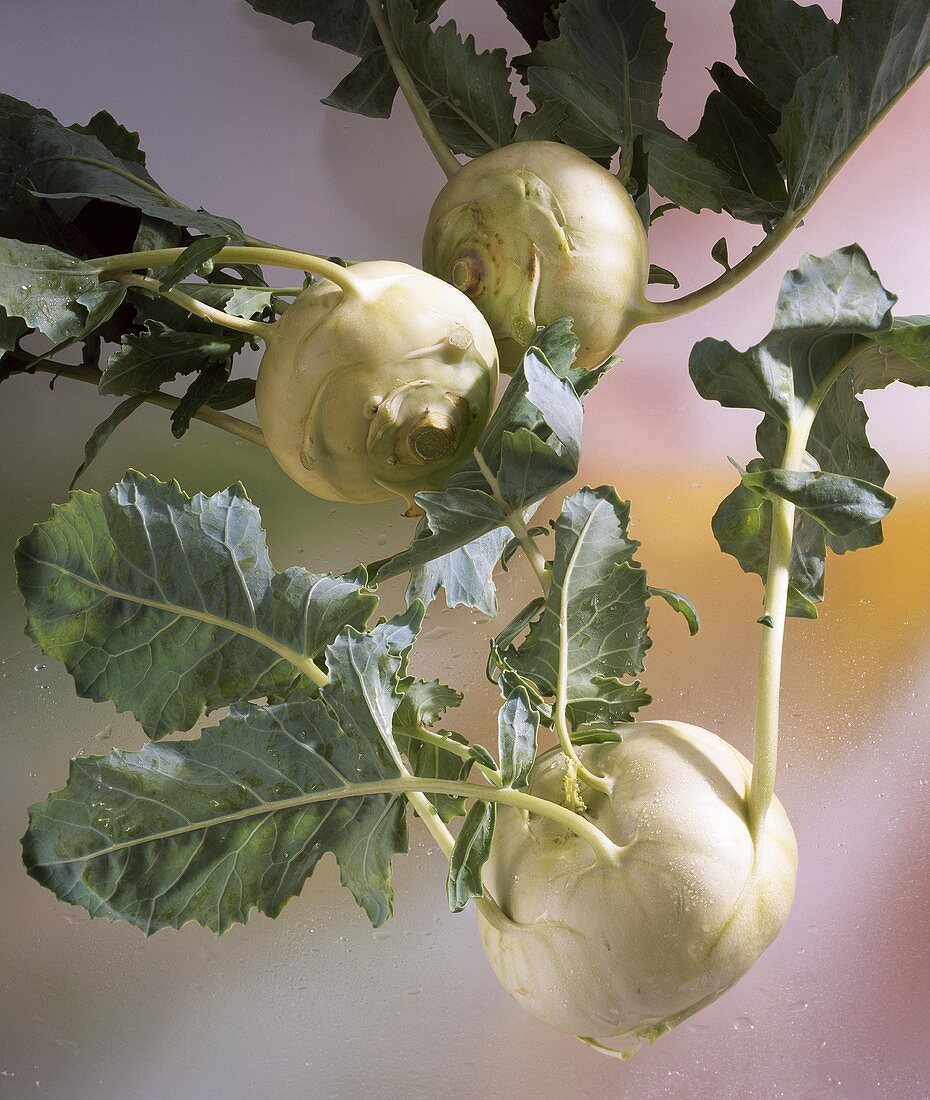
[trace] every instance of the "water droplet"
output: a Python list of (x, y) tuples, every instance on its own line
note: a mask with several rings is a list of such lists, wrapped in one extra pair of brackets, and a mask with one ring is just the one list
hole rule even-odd
[(95, 739), (100, 740), (106, 740), (110, 738), (112, 733), (112, 727), (108, 726), (101, 730), (95, 735)]
[(38, 672), (44, 671), (47, 666), (41, 663), (33, 666), (33, 671)]
[(750, 1031), (754, 1030), (754, 1022), (748, 1017), (742, 1016), (735, 1019), (731, 1025), (733, 1030), (740, 1031)]

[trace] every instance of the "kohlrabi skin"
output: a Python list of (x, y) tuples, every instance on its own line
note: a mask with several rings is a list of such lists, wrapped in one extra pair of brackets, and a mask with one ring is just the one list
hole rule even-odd
[[(501, 983), (524, 1009), (549, 1025), (578, 1036), (617, 1041), (657, 1037), (729, 988), (756, 960), (785, 924), (794, 896), (797, 859), (796, 837), (779, 800), (772, 801), (757, 850), (747, 829), (746, 806), (751, 769), (747, 759), (716, 735), (685, 723), (652, 721), (623, 726), (623, 742), (582, 747), (577, 751), (588, 769), (609, 777), (609, 795), (583, 788), (587, 817), (622, 848), (614, 867), (598, 863), (589, 844), (549, 820), (501, 807), (483, 881), (513, 924), (491, 925), (478, 915), (486, 954)], [(564, 801), (567, 759), (555, 750), (536, 761), (527, 791), (555, 802)]]
[(627, 191), (617, 177), (580, 152), (568, 146), (545, 140), (513, 143), (475, 159), (456, 172), (438, 195), (430, 214), (423, 245), (423, 267), (468, 294), (487, 319), (499, 346), (502, 370), (513, 371), (539, 327), (565, 315), (572, 318), (574, 331), (581, 344), (575, 366), (592, 369), (606, 360), (633, 327), (643, 302), (649, 267), (647, 239), (643, 224)]
[(445, 282), (403, 263), (380, 261), (355, 264), (346, 271), (351, 284), (342, 288), (329, 281), (318, 282), (299, 295), (270, 333), (255, 387), (257, 412), (267, 445), (280, 466), (301, 486), (316, 496), (339, 501), (374, 502), (400, 495), (410, 506), (416, 491), (441, 488), (448, 475), (471, 452), (490, 415), (498, 381), (498, 362), (494, 339), (481, 313), (466, 296)]

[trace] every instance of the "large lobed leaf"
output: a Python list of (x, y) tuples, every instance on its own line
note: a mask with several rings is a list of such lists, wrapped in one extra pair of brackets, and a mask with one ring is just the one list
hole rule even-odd
[(303, 886), (326, 851), (335, 854), (342, 878), (375, 926), (384, 922), (392, 912), (391, 856), (407, 849), (405, 799), (397, 794), (355, 795), (357, 784), (397, 778), (399, 772), (386, 745), (397, 700), (394, 687), (400, 660), (384, 635), (360, 635), (350, 628), (328, 647), (326, 660), (331, 682), (314, 698), (303, 688), (276, 706), (235, 706), (227, 718), (192, 741), (150, 744), (137, 753), (114, 751), (104, 758), (75, 759), (67, 787), (32, 808), (23, 853), (29, 873), (63, 900), (82, 906), (94, 917), (127, 921), (147, 933), (195, 921), (219, 933), (246, 921), (253, 908), (273, 918)]
[(47, 654), (62, 661), (74, 678), (78, 694), (96, 700), (110, 699), (121, 711), (131, 711), (152, 739), (192, 728), (205, 710), (278, 693), (320, 672), (313, 665), (330, 641), (348, 625), (363, 626), (377, 604), (361, 576), (331, 577), (293, 568), (277, 574), (271, 565), (258, 512), (239, 485), (210, 496), (187, 497), (177, 485), (131, 472), (106, 495), (78, 492), (17, 544), (16, 559), (20, 587), (28, 608), (28, 631)]

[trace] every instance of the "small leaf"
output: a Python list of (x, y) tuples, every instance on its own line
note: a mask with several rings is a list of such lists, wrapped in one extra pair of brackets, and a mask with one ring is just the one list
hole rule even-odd
[(458, 912), (465, 908), (469, 900), (483, 895), (481, 872), (489, 854), (495, 823), (495, 807), (493, 803), (478, 801), (469, 810), (456, 841), (451, 857), (447, 883), (448, 900), (451, 911)]
[(177, 438), (181, 438), (189, 428), (191, 421), (202, 407), (210, 404), (211, 400), (222, 392), (228, 380), (231, 364), (227, 362), (209, 367), (200, 372), (190, 385), (171, 415), (172, 434)]
[(500, 710), (498, 724), (499, 733), (498, 737), (501, 779), (503, 787), (518, 788), (525, 786), (536, 755), (536, 742), (539, 723), (539, 713), (531, 707), (526, 691), (521, 688), (509, 696)]
[(651, 264), (649, 268), (648, 282), (651, 284), (657, 284), (670, 285), (677, 289), (681, 286), (677, 277), (671, 272), (657, 265)]
[(133, 396), (119, 403), (111, 412), (94, 430), (84, 447), (84, 459), (75, 472), (69, 484), (69, 490), (73, 488), (76, 483), (85, 472), (103, 448), (115, 429), (137, 409), (146, 399), (142, 396)]
[(29, 327), (37, 330), (57, 344), (85, 336), (109, 318), (124, 299), (127, 290), (120, 283), (101, 282), (97, 271), (72, 256), (43, 245), (34, 245), (0, 237), (0, 305), (8, 317), (22, 318)]
[(187, 247), (183, 251), (164, 273), (157, 275), (162, 289), (167, 290), (196, 272), (230, 243), (229, 236), (206, 236), (197, 239)]
[(728, 255), (728, 245), (725, 237), (721, 237), (713, 246), (711, 252), (711, 257), (727, 271), (731, 270)]
[(225, 331), (215, 327), (208, 333), (175, 330), (158, 320), (148, 320), (142, 332), (126, 334), (122, 339), (120, 348), (111, 354), (99, 385), (102, 394), (149, 393), (180, 375), (203, 371), (215, 366), (226, 367), (233, 356), (244, 346), (246, 338), (243, 334)]
[(668, 589), (649, 586), (648, 593), (650, 597), (658, 597), (664, 600), (673, 610), (682, 615), (686, 622), (691, 636), (696, 635), (700, 628), (700, 620), (697, 610), (688, 598), (681, 594)]

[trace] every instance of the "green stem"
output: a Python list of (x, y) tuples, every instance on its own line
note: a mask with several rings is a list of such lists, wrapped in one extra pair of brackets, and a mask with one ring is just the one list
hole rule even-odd
[[(193, 418), (221, 429), (248, 442), (267, 448), (267, 444), (260, 428), (246, 421), (223, 412), (203, 406), (194, 413)], [(98, 387), (102, 372), (91, 367), (85, 367), (60, 363), (53, 360), (44, 359), (32, 363), (27, 373), (38, 372), (50, 374), (89, 384)], [(147, 403), (172, 411), (180, 405), (180, 399), (171, 395), (157, 391), (143, 395)]]
[(150, 291), (180, 306), (192, 314), (219, 325), (264, 340), (275, 322), (265, 322), (235, 317), (222, 310), (213, 307), (175, 288), (165, 289), (157, 280), (143, 276), (129, 273), (119, 273), (110, 277), (115, 281), (131, 286)]
[(633, 325), (664, 321), (698, 309), (725, 293), (758, 268), (776, 250), (801, 222), (832, 181), (869, 135), (929, 65), (925, 65), (900, 90), (870, 122), (835, 161), (808, 201), (800, 210), (789, 209), (764, 239), (756, 245), (746, 257), (707, 285), (671, 301), (663, 302), (642, 301)]
[(367, 0), (372, 19), (380, 37), (393, 72), (421, 133), (447, 178), (451, 178), (462, 166), (443, 139), (417, 89), (413, 78), (401, 55), (380, 0)]
[[(781, 666), (789, 586), (795, 512), (795, 505), (781, 498), (773, 498), (772, 503), (770, 551), (766, 577), (761, 641), (757, 669), (756, 704), (752, 774), (748, 802), (748, 825), (754, 844), (758, 845), (766, 814), (774, 794), (776, 780)], [(803, 421), (794, 420), (789, 427), (782, 469), (801, 470), (813, 417), (806, 417)]]
[(505, 515), (507, 524), (517, 539), (545, 594), (549, 589), (551, 582), (551, 575), (548, 570), (548, 563), (530, 534), (520, 512), (511, 510), (510, 506), (503, 498), (499, 481), (492, 472), (479, 451), (475, 449), (474, 457), (481, 473), (488, 485), (493, 498)]
[[(350, 274), (350, 270), (329, 260), (311, 254), (273, 247), (245, 246), (226, 246), (212, 257), (214, 263), (234, 264), (239, 263), (261, 264), (297, 269), (328, 279), (348, 293), (362, 294), (359, 282)], [(87, 266), (97, 271), (103, 280), (108, 274), (124, 271), (135, 271), (169, 266), (186, 250), (179, 247), (127, 253), (98, 258), (87, 262)]]
[[(772, 500), (772, 521), (769, 558), (765, 583), (765, 596), (761, 628), (763, 632), (758, 659), (753, 764), (747, 810), (749, 829), (755, 845), (760, 839), (766, 814), (773, 798), (776, 780), (781, 669), (796, 506), (780, 497)], [(858, 339), (845, 355), (838, 360), (788, 425), (782, 469), (798, 471), (803, 468), (808, 440), (819, 408), (828, 391), (861, 349), (862, 341)]]
[[(184, 825), (116, 843), (62, 862), (80, 862), (188, 833), (247, 819), (305, 807), (309, 805), (349, 798), (361, 798), (384, 794), (402, 794), (412, 801), (415, 794), (441, 794), (482, 800), (512, 806), (551, 820), (577, 835), (592, 847), (600, 864), (616, 866), (622, 857), (623, 848), (612, 841), (599, 829), (584, 817), (547, 800), (508, 788), (500, 789), (462, 781), (445, 780), (406, 775), (399, 778), (356, 783), (315, 792), (308, 792), (285, 799), (259, 803), (245, 809), (200, 822)], [(440, 846), (445, 850), (447, 841), (443, 840)]]
[[(414, 730), (404, 730), (403, 732), (408, 736), (446, 751), (456, 756), (463, 761), (472, 759), (468, 745), (461, 744), (448, 737), (430, 730), (420, 725)], [(500, 773), (477, 761), (472, 762), (493, 786), (501, 786)]]

